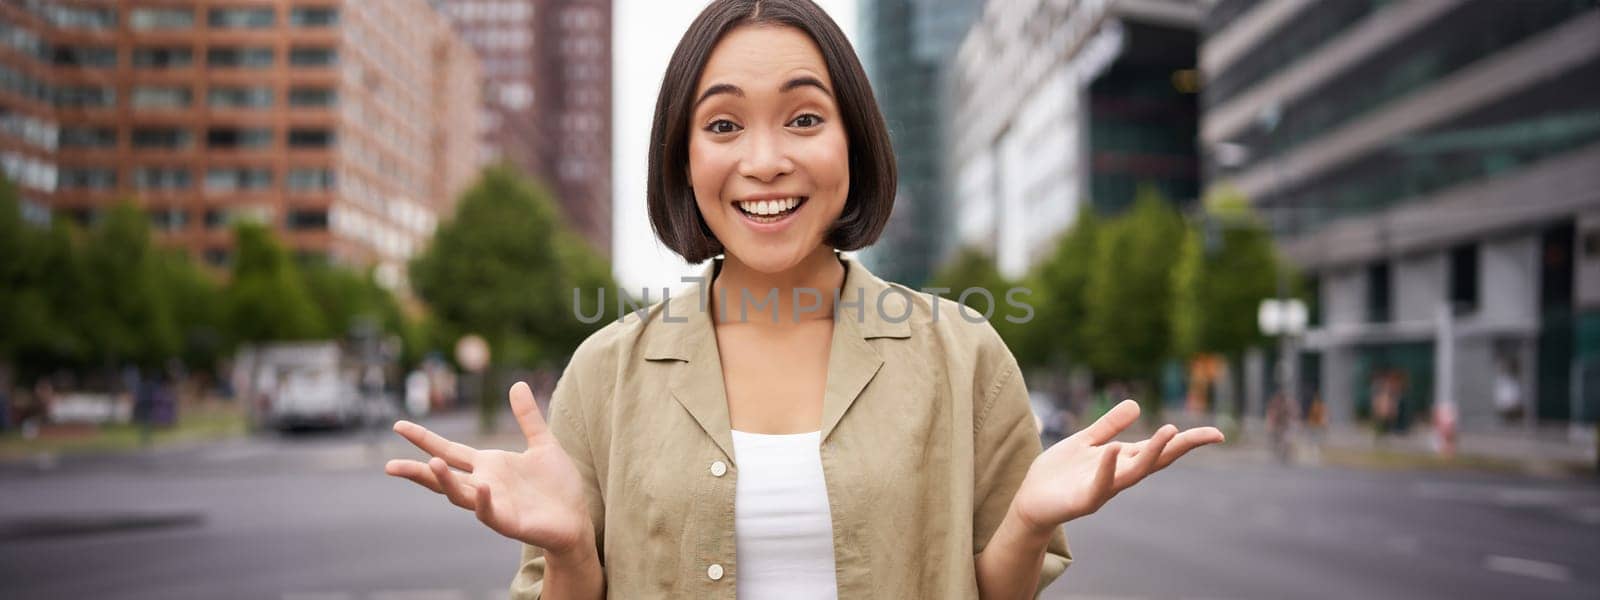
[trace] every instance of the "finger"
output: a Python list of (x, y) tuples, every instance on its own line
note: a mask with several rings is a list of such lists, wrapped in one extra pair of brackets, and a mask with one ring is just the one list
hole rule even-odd
[(468, 472), (472, 471), (477, 450), (469, 446), (451, 441), (417, 424), (402, 419), (394, 424), (394, 431), (431, 456), (442, 458), (448, 466)]
[(1200, 446), (1218, 443), (1224, 440), (1223, 434), (1217, 429), (1213, 427), (1200, 427), (1184, 431), (1176, 435), (1161, 452), (1156, 468), (1158, 470), (1166, 467), (1191, 450)]
[(509, 393), (509, 401), (517, 422), (527, 441), (531, 444), (534, 439), (544, 434), (547, 430), (547, 425), (537, 405), (530, 387), (524, 382), (519, 381), (512, 386)]
[(1141, 412), (1136, 401), (1129, 399), (1121, 402), (1089, 426), (1072, 437), (1079, 437), (1092, 446), (1103, 444), (1108, 442), (1134, 422)]
[(389, 475), (407, 479), (436, 493), (443, 494), (443, 491), (428, 465), (416, 460), (397, 460), (390, 460), (385, 466), (385, 472)]
[(1177, 434), (1177, 430), (1175, 426), (1168, 424), (1159, 428), (1151, 438), (1141, 443), (1143, 447), (1132, 468), (1123, 476), (1123, 480), (1118, 482), (1117, 489), (1124, 489), (1140, 481), (1151, 473), (1158, 469), (1158, 462), (1164, 449)]
[(445, 494), (453, 504), (468, 510), (475, 510), (475, 493), (467, 486), (460, 482), (456, 474), (450, 470), (442, 459), (437, 457), (430, 459), (428, 464), (433, 474), (438, 481)]
[(494, 517), (490, 488), (486, 482), (480, 482), (474, 486), (475, 497), (474, 499), (476, 507), (475, 512), (478, 519), (485, 524), (490, 524)]
[(1114, 494), (1114, 485), (1118, 458), (1121, 452), (1120, 442), (1109, 442), (1103, 450), (1100, 464), (1097, 470), (1093, 486), (1096, 509)]

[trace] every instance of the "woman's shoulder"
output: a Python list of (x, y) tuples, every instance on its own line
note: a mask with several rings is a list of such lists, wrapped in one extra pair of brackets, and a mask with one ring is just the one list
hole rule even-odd
[(884, 282), (884, 297), (899, 297), (899, 301), (869, 301), (867, 309), (880, 311), (879, 318), (886, 320), (902, 319), (909, 324), (913, 337), (921, 336), (949, 342), (946, 346), (953, 350), (967, 350), (978, 353), (989, 354), (1006, 350), (1005, 342), (992, 323), (993, 319), (1004, 318), (1008, 315), (1004, 297), (995, 296), (986, 290), (972, 292), (978, 309), (967, 305), (955, 298), (944, 296), (948, 291), (941, 288), (924, 288), (929, 291), (914, 290), (900, 283)]

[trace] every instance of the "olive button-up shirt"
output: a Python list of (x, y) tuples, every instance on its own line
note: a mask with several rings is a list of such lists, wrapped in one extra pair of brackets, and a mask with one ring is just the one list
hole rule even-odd
[[(831, 513), (838, 598), (976, 599), (975, 556), (985, 548), (1007, 511), (1012, 498), (1041, 446), (1023, 379), (1015, 360), (990, 324), (950, 301), (880, 280), (854, 259), (843, 258), (847, 272), (835, 311), (824, 400), (820, 451)], [(734, 454), (723, 376), (706, 293), (719, 266), (714, 260), (697, 286), (602, 328), (578, 347), (551, 399), (550, 426), (585, 481), (610, 598), (735, 598), (739, 566), (734, 527), (738, 457)], [(511, 588), (512, 598), (539, 598), (545, 564), (540, 548), (525, 545)], [(1049, 540), (1039, 590), (1059, 576), (1072, 560), (1060, 528)]]

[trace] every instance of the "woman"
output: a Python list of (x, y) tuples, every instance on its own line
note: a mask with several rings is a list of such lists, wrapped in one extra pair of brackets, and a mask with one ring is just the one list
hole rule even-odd
[(659, 239), (692, 263), (713, 258), (700, 287), (609, 325), (581, 344), (553, 394), (548, 428), (526, 384), (512, 386), (509, 401), (529, 445), (524, 453), (472, 449), (402, 421), (394, 429), (433, 456), (428, 462), (392, 460), (385, 470), (443, 494), (494, 530), (526, 544), (511, 595), (522, 598), (1018, 598), (1033, 597), (1071, 562), (1061, 524), (1092, 513), (1113, 495), (1199, 445), (1222, 440), (1213, 427), (1179, 432), (1169, 424), (1135, 445), (1111, 441), (1139, 412), (1128, 400), (1096, 423), (1043, 453), (1018, 365), (990, 325), (958, 315), (955, 303), (884, 282), (836, 251), (864, 248), (878, 237), (889, 215), (897, 178), (887, 131), (859, 62), (838, 27), (809, 0), (714, 0), (690, 27), (671, 59), (657, 104), (650, 155), (648, 206)]

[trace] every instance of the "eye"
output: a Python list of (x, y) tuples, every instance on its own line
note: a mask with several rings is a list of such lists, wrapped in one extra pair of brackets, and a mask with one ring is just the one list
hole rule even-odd
[(804, 128), (810, 128), (818, 126), (822, 123), (822, 118), (817, 115), (808, 113), (799, 116), (790, 122), (793, 125)]
[(704, 128), (705, 130), (714, 134), (722, 134), (731, 133), (739, 129), (737, 125), (725, 119), (717, 119)]

